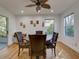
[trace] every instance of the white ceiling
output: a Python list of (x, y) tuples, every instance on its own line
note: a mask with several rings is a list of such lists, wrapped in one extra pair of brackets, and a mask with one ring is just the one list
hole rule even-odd
[[(32, 7), (28, 8), (27, 6), (27, 8), (23, 6), (33, 3), (29, 0), (0, 0), (0, 5), (7, 9), (8, 10), (15, 15), (27, 15), (37, 14), (35, 7)], [(51, 6), (51, 10), (54, 10), (54, 14), (58, 14), (63, 12), (65, 10), (70, 6), (76, 2), (77, 1), (79, 0), (48, 0), (48, 4), (52, 5)], [(40, 14), (51, 14), (50, 10), (44, 9), (42, 7)], [(21, 14), (21, 10), (24, 10), (24, 12), (25, 13)]]

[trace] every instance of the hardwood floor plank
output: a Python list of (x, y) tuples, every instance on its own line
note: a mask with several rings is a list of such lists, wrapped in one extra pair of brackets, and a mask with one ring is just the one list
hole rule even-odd
[[(79, 55), (71, 49), (67, 47), (67, 46), (62, 43), (58, 42), (57, 45), (57, 50), (56, 48), (57, 53), (56, 51), (57, 56), (55, 57), (52, 49), (47, 49), (46, 52), (46, 59), (79, 59)], [(11, 47), (7, 47), (1, 50), (0, 51), (0, 59), (30, 59), (29, 52), (29, 50), (28, 49), (24, 49), (22, 52), (22, 49), (19, 57), (18, 54), (18, 45), (17, 44), (13, 44)], [(40, 57), (40, 59), (43, 59), (43, 57)], [(33, 58), (34, 59), (35, 59), (34, 55)]]

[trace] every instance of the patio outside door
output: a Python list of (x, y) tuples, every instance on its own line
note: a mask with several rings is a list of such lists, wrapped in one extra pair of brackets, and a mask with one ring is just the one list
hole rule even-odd
[(8, 37), (7, 39), (8, 35), (8, 21), (7, 17), (1, 16), (0, 17), (0, 49), (1, 49), (6, 46), (7, 46), (8, 41)]
[(45, 29), (44, 30), (47, 35), (47, 40), (51, 39), (52, 36), (54, 31), (54, 20), (45, 20), (44, 25)]

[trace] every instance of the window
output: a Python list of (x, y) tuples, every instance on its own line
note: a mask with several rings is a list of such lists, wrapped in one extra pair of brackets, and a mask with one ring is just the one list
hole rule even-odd
[(75, 37), (74, 36), (74, 14), (70, 14), (69, 16), (65, 17), (64, 18), (64, 24), (65, 32), (65, 36)]
[(54, 20), (45, 20), (45, 33), (49, 35), (51, 35), (53, 33), (54, 29)]
[(6, 37), (7, 35), (7, 30), (6, 23), (7, 25), (6, 21), (6, 17), (2, 16), (0, 16), (0, 37)]
[(48, 40), (52, 38), (52, 35), (54, 31), (54, 22), (56, 22), (52, 19), (45, 19), (44, 22), (43, 26), (44, 24), (44, 29), (43, 30), (45, 34), (47, 34), (46, 40)]

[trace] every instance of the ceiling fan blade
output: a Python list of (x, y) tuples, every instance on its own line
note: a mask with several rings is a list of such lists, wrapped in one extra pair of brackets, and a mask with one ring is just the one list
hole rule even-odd
[(35, 4), (31, 4), (29, 5), (24, 6), (26, 7), (32, 7), (37, 5)]
[(47, 2), (49, 0), (39, 0), (41, 4), (42, 3), (43, 4)]
[(37, 3), (37, 0), (29, 0), (35, 3)]
[(42, 5), (40, 6), (47, 9), (49, 9), (51, 8), (50, 5), (46, 4), (44, 4)]

